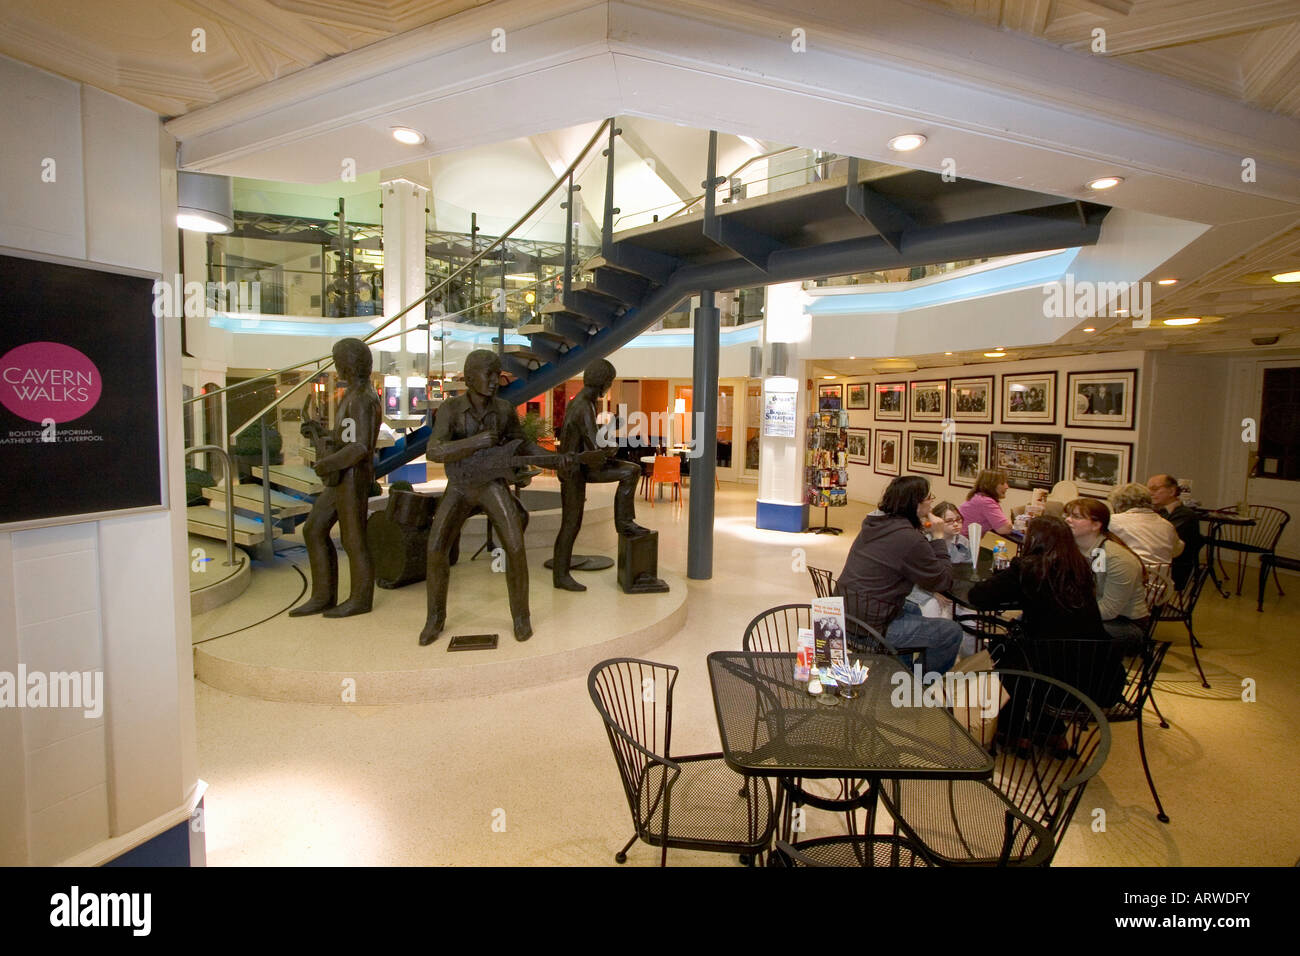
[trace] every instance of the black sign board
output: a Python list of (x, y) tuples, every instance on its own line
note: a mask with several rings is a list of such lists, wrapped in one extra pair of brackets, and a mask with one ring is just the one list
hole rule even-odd
[(108, 513), (160, 507), (163, 503), (162, 446), (160, 428), (158, 321), (154, 314), (154, 279), (0, 255), (0, 420), (0, 526), (22, 522), (85, 520)]

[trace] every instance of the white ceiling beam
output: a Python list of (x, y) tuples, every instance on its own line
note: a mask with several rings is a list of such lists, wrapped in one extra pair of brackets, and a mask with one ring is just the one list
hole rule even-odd
[(702, 190), (691, 190), (688, 185), (679, 179), (665, 160), (637, 131), (625, 123), (622, 127), (621, 139), (640, 159), (653, 161), (653, 172), (681, 201), (687, 201), (701, 194)]
[(1297, 78), (1300, 74), (1300, 14), (1294, 22), (1261, 32), (1251, 39), (1243, 56), (1243, 94), (1246, 99), (1265, 108), (1275, 108), (1282, 97), (1298, 88)]

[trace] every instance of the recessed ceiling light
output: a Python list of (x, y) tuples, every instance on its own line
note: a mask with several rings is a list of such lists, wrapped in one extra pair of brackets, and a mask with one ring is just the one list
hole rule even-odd
[(418, 145), (423, 144), (426, 140), (425, 135), (417, 130), (408, 127), (396, 126), (391, 129), (393, 138), (399, 142), (408, 145)]
[(1167, 286), (1175, 284), (1178, 282), (1178, 278), (1166, 278), (1157, 280), (1157, 285)]
[(951, 351), (947, 351), (943, 354), (948, 355), (952, 355), (955, 354)]
[(1129, 315), (1129, 310), (1125, 308), (1120, 308), (1116, 310), (1116, 315)]
[(1006, 353), (1002, 351), (992, 351), (983, 353), (985, 357), (998, 358), (1005, 357)]
[(888, 143), (888, 147), (893, 150), (902, 152), (915, 150), (921, 146), (927, 141), (927, 137), (921, 134), (904, 134), (892, 138)]
[(1273, 281), (1281, 283), (1295, 283), (1300, 282), (1300, 271), (1293, 271), (1275, 274), (1271, 277)]
[(1164, 319), (1163, 324), (1170, 326), (1188, 326), (1197, 324), (1201, 321), (1200, 317), (1179, 317)]
[(856, 356), (849, 356), (850, 360), (855, 360), (856, 358)]
[(1095, 179), (1087, 183), (1087, 188), (1094, 190), (1104, 190), (1112, 188), (1120, 184), (1125, 180), (1121, 177), (1109, 176)]
[(832, 375), (822, 375), (823, 379), (834, 379), (838, 376)]
[(1097, 330), (1093, 327), (1087, 327), (1081, 330), (1085, 333), (1092, 333)]

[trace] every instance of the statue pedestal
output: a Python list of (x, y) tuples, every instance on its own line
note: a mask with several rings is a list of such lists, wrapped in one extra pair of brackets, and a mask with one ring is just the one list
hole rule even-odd
[(631, 594), (668, 592), (669, 586), (657, 576), (658, 533), (652, 532), (632, 537), (620, 534), (618, 552), (618, 579), (623, 592)]

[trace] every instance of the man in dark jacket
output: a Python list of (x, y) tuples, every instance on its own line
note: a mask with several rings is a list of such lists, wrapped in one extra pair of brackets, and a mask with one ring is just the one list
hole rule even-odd
[(1157, 474), (1148, 478), (1147, 487), (1151, 494), (1153, 510), (1172, 523), (1184, 545), (1183, 550), (1172, 560), (1171, 573), (1175, 586), (1181, 591), (1199, 563), (1199, 554), (1203, 541), (1198, 514), (1180, 502), (1177, 480), (1169, 474)]
[(953, 572), (946, 545), (943, 521), (933, 522), (930, 540), (921, 529), (921, 521), (930, 511), (929, 481), (919, 476), (905, 476), (894, 479), (883, 494), (878, 510), (869, 514), (852, 546), (837, 585), (837, 593), (845, 597), (846, 613), (877, 629), (896, 648), (925, 648), (927, 669), (943, 674), (954, 665), (963, 634), (960, 625), (949, 619), (923, 617), (915, 605), (906, 605), (906, 597), (915, 585), (927, 591), (946, 591), (952, 586)]

